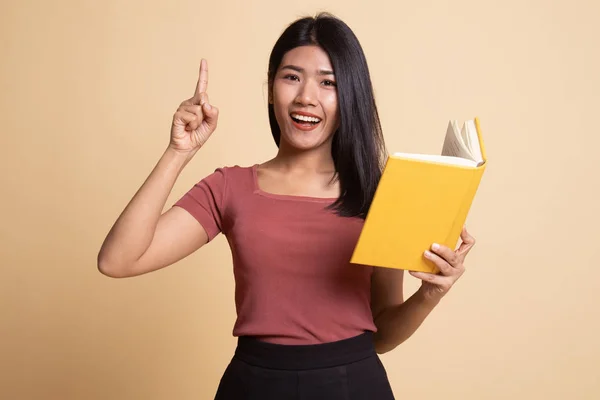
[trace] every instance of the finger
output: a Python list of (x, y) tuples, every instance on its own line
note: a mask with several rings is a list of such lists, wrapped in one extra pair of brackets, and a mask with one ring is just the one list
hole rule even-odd
[(462, 241), (470, 244), (474, 244), (475, 243), (475, 239), (468, 231), (465, 225), (463, 228), (461, 232), (461, 237)]
[(437, 267), (441, 273), (441, 274), (446, 276), (454, 274), (456, 269), (451, 265), (444, 259), (438, 255), (428, 250), (424, 254), (425, 257), (433, 262)]
[(201, 122), (202, 121), (197, 118), (196, 118), (192, 121), (185, 127), (186, 131), (193, 131), (197, 129), (200, 126)]
[(179, 107), (182, 107), (188, 105), (194, 105), (195, 96), (182, 102)]
[(197, 115), (193, 113), (186, 111), (177, 111), (174, 116), (174, 123), (181, 125), (186, 125), (191, 123), (197, 119)]
[(208, 102), (208, 97), (207, 93), (204, 92), (196, 94), (192, 99), (191, 98), (189, 104), (194, 105), (199, 105), (201, 106)]
[(200, 104), (201, 106), (205, 104), (205, 103), (209, 103), (209, 101), (208, 94), (205, 92), (201, 92), (199, 96), (200, 100)]
[(201, 115), (202, 111), (202, 109), (200, 105), (183, 105), (177, 110), (180, 111), (186, 111), (197, 115)]
[(201, 61), (199, 73), (199, 78), (197, 84), (195, 93), (195, 97), (199, 96), (201, 93), (206, 92), (208, 84), (208, 67), (207, 62), (204, 58)]
[(462, 230), (461, 233), (461, 240), (462, 242), (457, 250), (457, 252), (463, 256), (463, 257), (466, 256), (475, 244), (476, 240), (475, 239), (472, 235), (470, 235), (465, 226)]
[(211, 130), (217, 129), (216, 128), (218, 119), (219, 111), (217, 107), (212, 106), (208, 103), (205, 103), (203, 107), (204, 122), (208, 125)]
[[(205, 118), (205, 111), (203, 110), (203, 106), (195, 104), (193, 105), (186, 105), (180, 106), (179, 110), (181, 110), (195, 114), (197, 118), (186, 126), (186, 130), (191, 131), (197, 129)], [(208, 104), (205, 104), (205, 108), (206, 106)]]
[(457, 253), (448, 247), (434, 243), (431, 247), (431, 251), (437, 256), (450, 265), (454, 267), (460, 264), (460, 260)]
[(186, 129), (190, 130), (194, 130), (198, 128), (198, 127), (204, 119), (204, 114), (202, 110), (202, 106), (198, 105), (186, 105), (188, 106), (184, 106), (180, 107), (180, 111), (181, 110), (192, 113), (196, 115), (196, 120), (191, 122), (186, 128)]

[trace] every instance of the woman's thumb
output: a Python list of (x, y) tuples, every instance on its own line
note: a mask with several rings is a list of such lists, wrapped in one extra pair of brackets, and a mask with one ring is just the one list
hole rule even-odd
[(203, 106), (203, 113), (207, 123), (212, 126), (216, 124), (218, 116), (218, 108), (210, 105), (207, 101)]

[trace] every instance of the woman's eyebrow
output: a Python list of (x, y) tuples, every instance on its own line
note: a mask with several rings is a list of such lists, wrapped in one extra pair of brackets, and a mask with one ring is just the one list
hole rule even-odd
[[(300, 73), (304, 73), (305, 71), (304, 69), (298, 66), (292, 65), (288, 65), (284, 66), (280, 69), (290, 69)], [(320, 75), (334, 75), (334, 72), (329, 70), (319, 70), (318, 73)]]

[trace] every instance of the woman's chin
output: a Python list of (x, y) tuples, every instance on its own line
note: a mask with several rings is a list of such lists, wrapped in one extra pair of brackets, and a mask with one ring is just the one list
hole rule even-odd
[(315, 149), (320, 148), (326, 145), (326, 140), (322, 140), (322, 138), (294, 138), (291, 140), (286, 140), (287, 144), (287, 147), (300, 151), (306, 151)]
[(294, 149), (303, 151), (316, 149), (328, 144), (328, 138), (323, 136), (323, 132), (307, 131), (309, 132), (297, 131), (290, 134), (282, 134), (282, 139), (286, 142), (287, 146)]

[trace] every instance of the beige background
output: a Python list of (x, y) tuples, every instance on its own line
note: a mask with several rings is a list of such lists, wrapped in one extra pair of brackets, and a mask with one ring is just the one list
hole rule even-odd
[[(179, 179), (167, 207), (197, 181), (221, 165), (246, 165), (269, 158), (276, 152), (268, 128), (265, 89), (267, 59), (273, 43), (289, 21), (325, 9), (342, 17), (358, 34), (369, 60), (388, 148), (392, 151), (439, 152), (448, 119), (480, 117), (490, 162), (467, 223), (479, 242), (468, 258), (468, 271), (413, 337), (383, 358), (398, 399), (600, 399), (599, 225), (600, 179), (598, 119), (600, 107), (600, 4), (595, 1), (355, 1), (341, 0), (292, 2), (272, 1), (64, 1), (3, 0), (0, 7), (0, 84), (1, 162), (0, 399), (210, 399), (236, 344), (231, 332), (234, 317), (231, 260), (224, 236), (173, 267), (133, 279), (113, 280), (96, 272), (96, 254), (110, 226), (153, 167), (167, 144), (170, 120), (178, 104), (193, 93), (200, 57), (209, 59), (211, 102), (221, 109), (220, 128)], [(406, 291), (411, 294), (418, 282), (408, 275)]]

